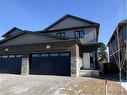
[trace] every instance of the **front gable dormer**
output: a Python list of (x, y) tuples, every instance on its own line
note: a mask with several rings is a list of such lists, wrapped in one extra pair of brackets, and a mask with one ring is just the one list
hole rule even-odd
[(83, 27), (93, 25), (97, 25), (99, 24), (88, 20), (87, 20), (74, 16), (68, 14), (66, 15), (52, 24), (45, 29), (43, 30), (46, 31), (56, 30), (63, 29), (72, 28), (79, 27)]

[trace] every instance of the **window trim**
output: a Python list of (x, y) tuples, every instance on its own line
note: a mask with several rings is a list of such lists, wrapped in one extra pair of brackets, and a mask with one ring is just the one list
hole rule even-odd
[(56, 33), (56, 36), (61, 37), (65, 37), (65, 32), (60, 32)]
[[(85, 36), (85, 31), (83, 30), (79, 30), (74, 32), (76, 38), (84, 38)], [(77, 33), (78, 33), (78, 34), (77, 35)]]

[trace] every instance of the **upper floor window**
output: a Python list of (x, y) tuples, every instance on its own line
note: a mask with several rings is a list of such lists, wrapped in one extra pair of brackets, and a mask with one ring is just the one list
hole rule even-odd
[(78, 38), (83, 38), (85, 34), (84, 31), (85, 30), (81, 30), (79, 31), (75, 31), (75, 37)]
[(56, 34), (57, 36), (61, 37), (65, 37), (65, 33), (64, 32), (60, 32)]

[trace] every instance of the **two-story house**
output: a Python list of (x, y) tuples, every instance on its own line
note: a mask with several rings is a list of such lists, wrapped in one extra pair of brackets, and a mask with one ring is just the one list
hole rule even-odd
[[(118, 61), (118, 55), (120, 55), (120, 62), (122, 67), (122, 64), (124, 64), (122, 71), (125, 72), (126, 72), (126, 68), (127, 66), (126, 62), (127, 58), (126, 55), (127, 57), (126, 52), (126, 48), (127, 34), (127, 19), (126, 19), (122, 21), (118, 23), (118, 24), (110, 39), (108, 43), (109, 51), (109, 57), (110, 63), (117, 65), (114, 67), (118, 67), (116, 62), (117, 61), (118, 63), (119, 59)], [(115, 70), (114, 69), (115, 72), (113, 73), (118, 73), (118, 68)], [(122, 63), (122, 61), (124, 58), (125, 55), (125, 60), (123, 61), (124, 63)]]
[(28, 31), (19, 29), (15, 27), (10, 30), (2, 36), (4, 39), (0, 41), (0, 70), (1, 74), (3, 72), (19, 74), (31, 74), (50, 75), (54, 75), (75, 76), (79, 76), (80, 69), (83, 69), (94, 70), (98, 69), (97, 54), (96, 52), (101, 43), (98, 43), (99, 28), (99, 24), (91, 21), (67, 14), (43, 30), (39, 31)]

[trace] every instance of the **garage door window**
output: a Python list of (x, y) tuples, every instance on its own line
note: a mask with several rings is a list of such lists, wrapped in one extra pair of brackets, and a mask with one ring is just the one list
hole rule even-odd
[(9, 58), (7, 57), (9, 56), (6, 55), (2, 56), (2, 58)]
[(32, 57), (39, 57), (41, 55), (37, 54), (32, 54)]
[(21, 58), (23, 56), (21, 55), (16, 55), (16, 58)]
[(60, 53), (60, 56), (69, 56), (69, 53)]
[(15, 58), (15, 55), (9, 55), (9, 58)]
[(58, 56), (60, 54), (56, 53), (52, 53), (54, 54), (50, 54), (50, 56)]
[(50, 55), (48, 54), (41, 54), (41, 57), (48, 57)]

